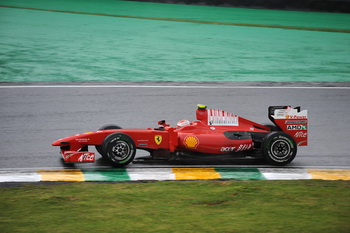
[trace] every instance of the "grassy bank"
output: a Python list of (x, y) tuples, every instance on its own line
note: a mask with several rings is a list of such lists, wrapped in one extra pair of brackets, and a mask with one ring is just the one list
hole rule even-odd
[(305, 181), (219, 181), (132, 183), (75, 183), (51, 185), (27, 185), (17, 188), (0, 188), (0, 206), (2, 210), (0, 216), (0, 228), (2, 232), (129, 232), (350, 232), (350, 224), (348, 220), (350, 216), (350, 181), (329, 181), (307, 180)]
[[(287, 82), (301, 81), (314, 82), (342, 82), (350, 80), (349, 73), (350, 48), (349, 43), (350, 33), (338, 33), (326, 31), (329, 29), (349, 32), (350, 14), (262, 10), (221, 7), (198, 6), (106, 0), (102, 1), (62, 0), (43, 1), (25, 0), (12, 1), (8, 0), (0, 0), (1, 5), (20, 8), (0, 7), (0, 20), (2, 40), (0, 44), (0, 82), (69, 81), (194, 81), (202, 82), (211, 81), (264, 81)], [(302, 27), (308, 30), (290, 30)], [(37, 8), (42, 10), (31, 10), (25, 8)]]

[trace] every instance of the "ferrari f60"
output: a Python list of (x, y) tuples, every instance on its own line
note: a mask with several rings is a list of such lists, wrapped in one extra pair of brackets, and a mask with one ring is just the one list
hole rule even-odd
[(138, 149), (148, 151), (152, 157), (171, 159), (180, 154), (191, 154), (198, 157), (209, 155), (229, 155), (262, 157), (269, 163), (275, 165), (285, 165), (289, 163), (295, 158), (297, 151), (297, 146), (307, 146), (308, 138), (308, 125), (307, 110), (300, 111), (300, 107), (294, 108), (290, 106), (269, 106), (267, 115), (273, 124), (262, 125), (219, 109), (209, 109), (203, 105), (198, 105), (196, 112), (196, 120), (192, 122), (184, 120), (179, 122), (176, 126), (172, 127), (163, 120), (158, 122), (158, 128), (136, 129), (123, 129), (116, 125), (105, 125), (96, 131), (79, 134), (58, 140), (52, 143), (53, 146), (59, 146), (61, 154), (65, 162), (69, 163), (90, 162), (95, 162), (95, 152), (89, 150), (89, 146), (94, 146), (99, 153), (115, 167), (122, 167), (132, 162)]

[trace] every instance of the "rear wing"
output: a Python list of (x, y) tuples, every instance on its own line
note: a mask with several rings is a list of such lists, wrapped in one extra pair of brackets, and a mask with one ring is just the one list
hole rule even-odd
[(300, 111), (300, 107), (293, 108), (290, 106), (270, 106), (268, 110), (268, 117), (279, 129), (293, 137), (298, 146), (308, 146), (308, 123), (307, 110)]

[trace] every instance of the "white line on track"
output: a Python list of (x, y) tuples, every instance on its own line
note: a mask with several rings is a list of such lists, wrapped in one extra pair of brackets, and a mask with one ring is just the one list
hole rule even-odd
[(0, 86), (0, 89), (23, 88), (177, 88), (182, 89), (180, 88), (187, 89), (328, 89), (349, 90), (350, 87), (331, 87), (311, 86), (214, 86), (184, 86), (180, 85), (176, 86), (176, 85), (169, 86), (163, 85), (130, 85), (22, 85), (24, 86), (18, 85), (12, 86)]

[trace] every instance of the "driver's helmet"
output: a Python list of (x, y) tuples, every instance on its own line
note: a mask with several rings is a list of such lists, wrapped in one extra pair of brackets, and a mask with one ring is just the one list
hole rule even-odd
[(191, 124), (190, 123), (188, 120), (182, 120), (178, 122), (177, 125), (179, 127), (183, 127)]

